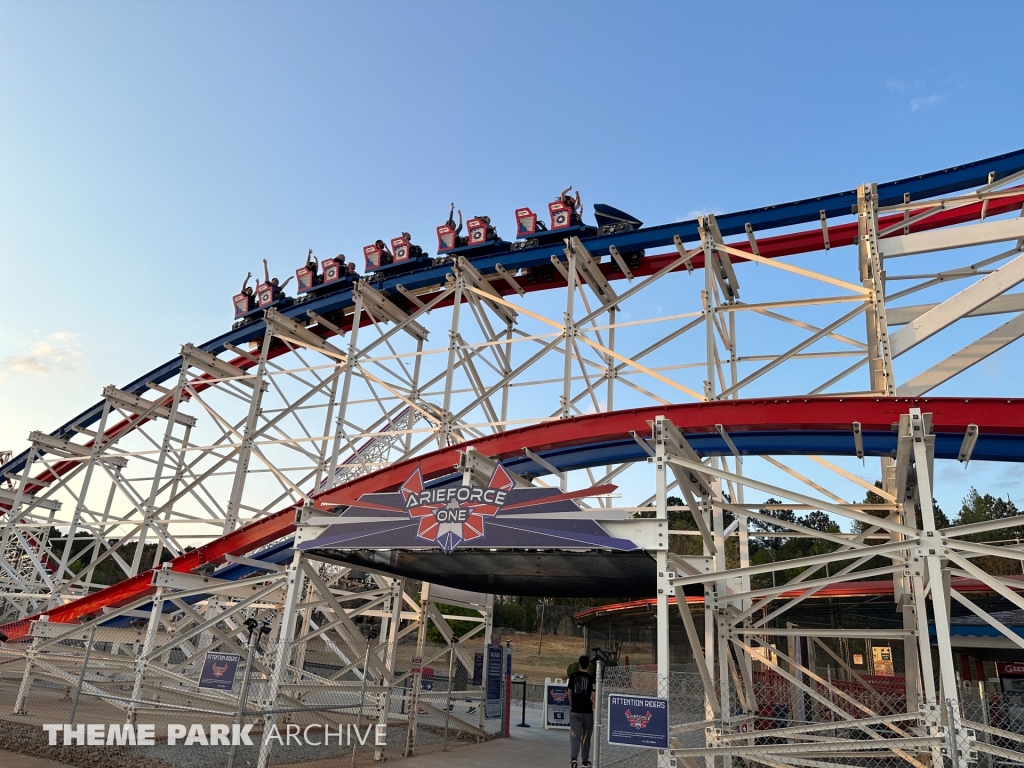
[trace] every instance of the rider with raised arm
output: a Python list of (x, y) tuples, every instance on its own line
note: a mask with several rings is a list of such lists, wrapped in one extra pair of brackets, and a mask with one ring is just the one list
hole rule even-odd
[(322, 279), (318, 272), (319, 268), (318, 258), (314, 256), (311, 248), (309, 248), (307, 256), (305, 266), (312, 274), (312, 284), (316, 285), (321, 283)]
[(252, 278), (252, 274), (250, 270), (243, 282), (241, 289), (241, 293), (245, 295), (247, 299), (247, 309), (252, 311), (256, 306), (256, 300), (254, 294), (253, 288), (248, 286), (248, 282)]
[(463, 218), (462, 211), (458, 209), (458, 225), (456, 226), (454, 219), (455, 210), (454, 203), (451, 202), (449, 216), (446, 224), (454, 233), (454, 238), (453, 242), (456, 248), (467, 244), (467, 239), (460, 236), (463, 226)]
[(561, 192), (558, 200), (570, 209), (570, 220), (572, 224), (579, 225), (582, 223), (582, 215), (583, 211), (580, 193), (577, 189), (574, 197), (568, 194), (572, 189), (571, 185)]
[(269, 283), (272, 287), (273, 297), (274, 301), (284, 297), (284, 287), (292, 280), (293, 276), (289, 276), (282, 284), (277, 277), (270, 279), (267, 260), (263, 259), (265, 278), (265, 282)]

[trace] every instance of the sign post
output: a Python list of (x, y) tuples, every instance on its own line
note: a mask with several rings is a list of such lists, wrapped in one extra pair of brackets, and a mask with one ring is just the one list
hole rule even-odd
[(511, 696), (511, 679), (512, 657), (512, 650), (511, 641), (507, 641), (505, 652), (505, 659), (504, 682), (505, 691), (504, 700), (504, 724), (503, 733), (504, 737), (510, 737), (510, 718)]
[(595, 707), (593, 715), (594, 727), (592, 750), (593, 762), (594, 768), (600, 768), (601, 723), (602, 713), (604, 663), (599, 657), (595, 662)]
[(664, 698), (614, 694), (608, 696), (608, 744), (661, 749), (669, 749), (669, 731), (668, 700)]

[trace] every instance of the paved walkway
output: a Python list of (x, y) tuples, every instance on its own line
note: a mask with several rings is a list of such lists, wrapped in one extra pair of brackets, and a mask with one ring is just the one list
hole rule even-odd
[(5, 768), (68, 768), (62, 764), (43, 758), (16, 753), (0, 751), (0, 764)]
[[(528, 766), (532, 768), (567, 768), (569, 764), (569, 738), (567, 730), (544, 730), (541, 726), (542, 709), (527, 709), (526, 721), (530, 724), (531, 728), (511, 727), (510, 738), (491, 741), (457, 748), (449, 752), (441, 752), (405, 759), (395, 764), (401, 768), (454, 768), (458, 766), (472, 766), (476, 768), (511, 768), (515, 766)], [(521, 709), (514, 712), (513, 722), (519, 722), (521, 718)]]
[[(448, 752), (438, 752), (402, 760), (395, 764), (401, 768), (456, 768), (460, 766), (472, 766), (476, 768), (511, 768), (515, 766), (528, 766), (532, 768), (567, 768), (569, 761), (569, 739), (567, 730), (545, 730), (541, 727), (542, 709), (527, 709), (526, 720), (530, 728), (512, 726), (510, 738), (502, 739), (461, 747)], [(0, 751), (0, 767), (5, 768), (68, 768), (62, 764), (47, 759), (8, 752)], [(514, 723), (521, 720), (521, 710), (515, 712)]]

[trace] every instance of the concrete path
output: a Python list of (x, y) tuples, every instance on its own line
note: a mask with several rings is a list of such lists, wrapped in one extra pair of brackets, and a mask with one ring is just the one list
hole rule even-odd
[(5, 768), (67, 768), (63, 764), (43, 758), (16, 753), (0, 751), (0, 764)]
[[(510, 737), (457, 748), (449, 752), (442, 752), (409, 758), (395, 764), (405, 768), (454, 768), (458, 766), (472, 766), (476, 768), (511, 768), (515, 766), (529, 766), (533, 768), (569, 768), (569, 736), (567, 730), (543, 730), (541, 721), (542, 709), (528, 709), (526, 720), (531, 728), (511, 727)], [(521, 711), (516, 709), (514, 722), (520, 722)]]

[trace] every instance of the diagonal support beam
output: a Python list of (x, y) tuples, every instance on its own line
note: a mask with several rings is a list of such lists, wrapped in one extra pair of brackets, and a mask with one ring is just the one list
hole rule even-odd
[(915, 397), (923, 395), (1024, 336), (1024, 312), (1008, 322), (991, 331), (934, 366), (896, 388), (896, 395), (903, 397)]
[(1018, 218), (950, 228), (946, 228), (883, 239), (878, 242), (883, 257), (888, 258), (980, 245), (1024, 238), (1024, 219)]
[(889, 339), (891, 354), (895, 357), (911, 349), (988, 302), (1024, 281), (1024, 255), (1021, 255), (947, 300), (942, 302), (890, 335)]

